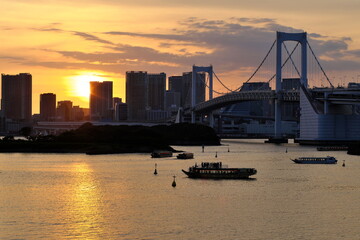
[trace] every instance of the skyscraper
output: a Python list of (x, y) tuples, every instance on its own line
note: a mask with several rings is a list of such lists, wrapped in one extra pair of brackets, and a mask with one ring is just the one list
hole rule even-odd
[(176, 92), (181, 93), (182, 89), (182, 81), (183, 77), (181, 76), (170, 76), (168, 79), (168, 90), (172, 92)]
[(164, 73), (161, 73), (157, 74), (148, 74), (148, 92), (147, 90), (148, 98), (148, 107), (152, 110), (164, 110), (164, 103), (166, 87), (166, 74)]
[(128, 120), (133, 121), (142, 121), (146, 120), (146, 110), (148, 106), (148, 81), (147, 72), (141, 72), (128, 71), (126, 74), (126, 102), (128, 105)]
[(90, 82), (90, 116), (91, 120), (96, 121), (109, 121), (113, 120), (113, 82), (109, 81), (99, 82), (92, 81), (94, 82)]
[(40, 95), (40, 120), (43, 121), (55, 121), (56, 113), (56, 95), (52, 93), (45, 93)]
[(31, 74), (27, 73), (21, 73), (17, 75), (8, 75), (2, 74), (2, 93), (1, 108), (5, 118), (21, 122), (30, 122), (32, 113), (32, 78)]

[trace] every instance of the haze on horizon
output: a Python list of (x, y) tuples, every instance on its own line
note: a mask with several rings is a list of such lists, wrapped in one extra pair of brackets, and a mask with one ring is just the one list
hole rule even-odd
[(204, 66), (212, 64), (216, 73), (226, 85), (234, 89), (241, 85), (251, 74), (258, 65), (275, 39), (275, 31), (298, 32), (308, 32), (309, 41), (326, 72), (336, 86), (342, 80), (358, 82), (360, 77), (360, 33), (358, 26), (360, 22), (360, 0), (345, 0), (340, 2), (335, 0), (304, 1), (300, 3), (282, 0), (266, 1), (225, 0), (220, 2), (212, 0), (206, 2), (197, 0), (185, 0), (180, 2), (157, 0), (150, 1), (94, 0), (79, 0), (75, 2), (68, 0), (0, 0), (2, 11), (0, 18), (1, 40), (0, 51), (0, 72), (6, 74), (31, 73), (33, 77), (33, 113), (39, 112), (39, 94), (50, 92), (57, 94), (57, 100), (71, 100), (82, 107), (88, 107), (86, 84), (89, 80), (114, 81), (114, 96), (125, 98), (125, 71), (147, 71), (151, 73), (165, 72), (167, 76), (178, 75), (190, 70), (193, 64)]

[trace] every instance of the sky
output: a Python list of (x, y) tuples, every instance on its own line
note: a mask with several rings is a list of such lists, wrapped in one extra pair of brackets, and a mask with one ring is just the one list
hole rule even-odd
[[(307, 32), (310, 45), (330, 80), (335, 86), (349, 82), (360, 82), (360, 0), (304, 0), (300, 1), (276, 0), (229, 0), (215, 1), (185, 0), (179, 1), (165, 0), (136, 0), (130, 1), (111, 0), (0, 0), (1, 13), (0, 18), (0, 72), (6, 74), (31, 73), (33, 77), (33, 113), (39, 113), (39, 94), (51, 92), (57, 94), (57, 101), (70, 100), (76, 105), (88, 108), (88, 81), (114, 81), (114, 97), (122, 97), (125, 101), (125, 71), (146, 71), (150, 73), (166, 72), (167, 76), (178, 75), (191, 71), (193, 65), (202, 66), (212, 65), (216, 74), (229, 89), (236, 89), (250, 77), (265, 56), (276, 38), (276, 31), (291, 32)], [(275, 73), (275, 55), (269, 55), (273, 60), (264, 65), (265, 70), (257, 75), (252, 81), (267, 80), (266, 72), (271, 75)], [(312, 86), (326, 85), (323, 74), (317, 73), (316, 67), (309, 67), (309, 72), (314, 72)], [(227, 92), (219, 83), (213, 83), (217, 92)], [(297, 45), (289, 43), (289, 51)]]

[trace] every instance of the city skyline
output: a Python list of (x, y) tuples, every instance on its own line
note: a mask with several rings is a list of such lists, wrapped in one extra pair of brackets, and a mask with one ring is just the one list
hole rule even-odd
[(274, 40), (276, 31), (299, 32), (304, 30), (308, 33), (310, 42), (330, 78), (334, 80), (334, 86), (343, 81), (358, 81), (360, 39), (360, 33), (355, 30), (359, 17), (360, 2), (353, 0), (339, 1), (303, 1), (301, 5), (284, 1), (259, 1), (252, 3), (245, 1), (224, 1), (220, 3), (213, 1), (207, 2), (205, 7), (201, 2), (184, 1), (180, 3), (159, 1), (130, 3), (110, 0), (102, 1), (94, 0), (73, 2), (65, 0), (48, 1), (19, 1), (1, 0), (4, 13), (0, 17), (1, 40), (3, 44), (0, 48), (0, 72), (6, 74), (30, 73), (33, 77), (33, 113), (38, 113), (41, 93), (52, 92), (57, 93), (58, 99), (69, 100), (82, 107), (87, 107), (89, 102), (87, 82), (92, 81), (113, 81), (114, 95), (125, 99), (125, 71), (146, 71), (150, 73), (166, 72), (167, 76), (180, 75), (191, 70), (192, 64), (201, 65), (212, 64), (217, 75), (232, 88), (237, 88), (248, 78), (257, 66)]

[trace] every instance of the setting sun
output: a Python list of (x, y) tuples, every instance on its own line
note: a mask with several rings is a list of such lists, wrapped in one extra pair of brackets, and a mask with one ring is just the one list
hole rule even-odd
[(90, 86), (89, 82), (94, 81), (104, 81), (103, 77), (99, 76), (101, 74), (93, 73), (79, 73), (81, 74), (69, 77), (70, 82), (69, 85), (70, 91), (72, 95), (77, 97), (89, 99), (90, 90)]

